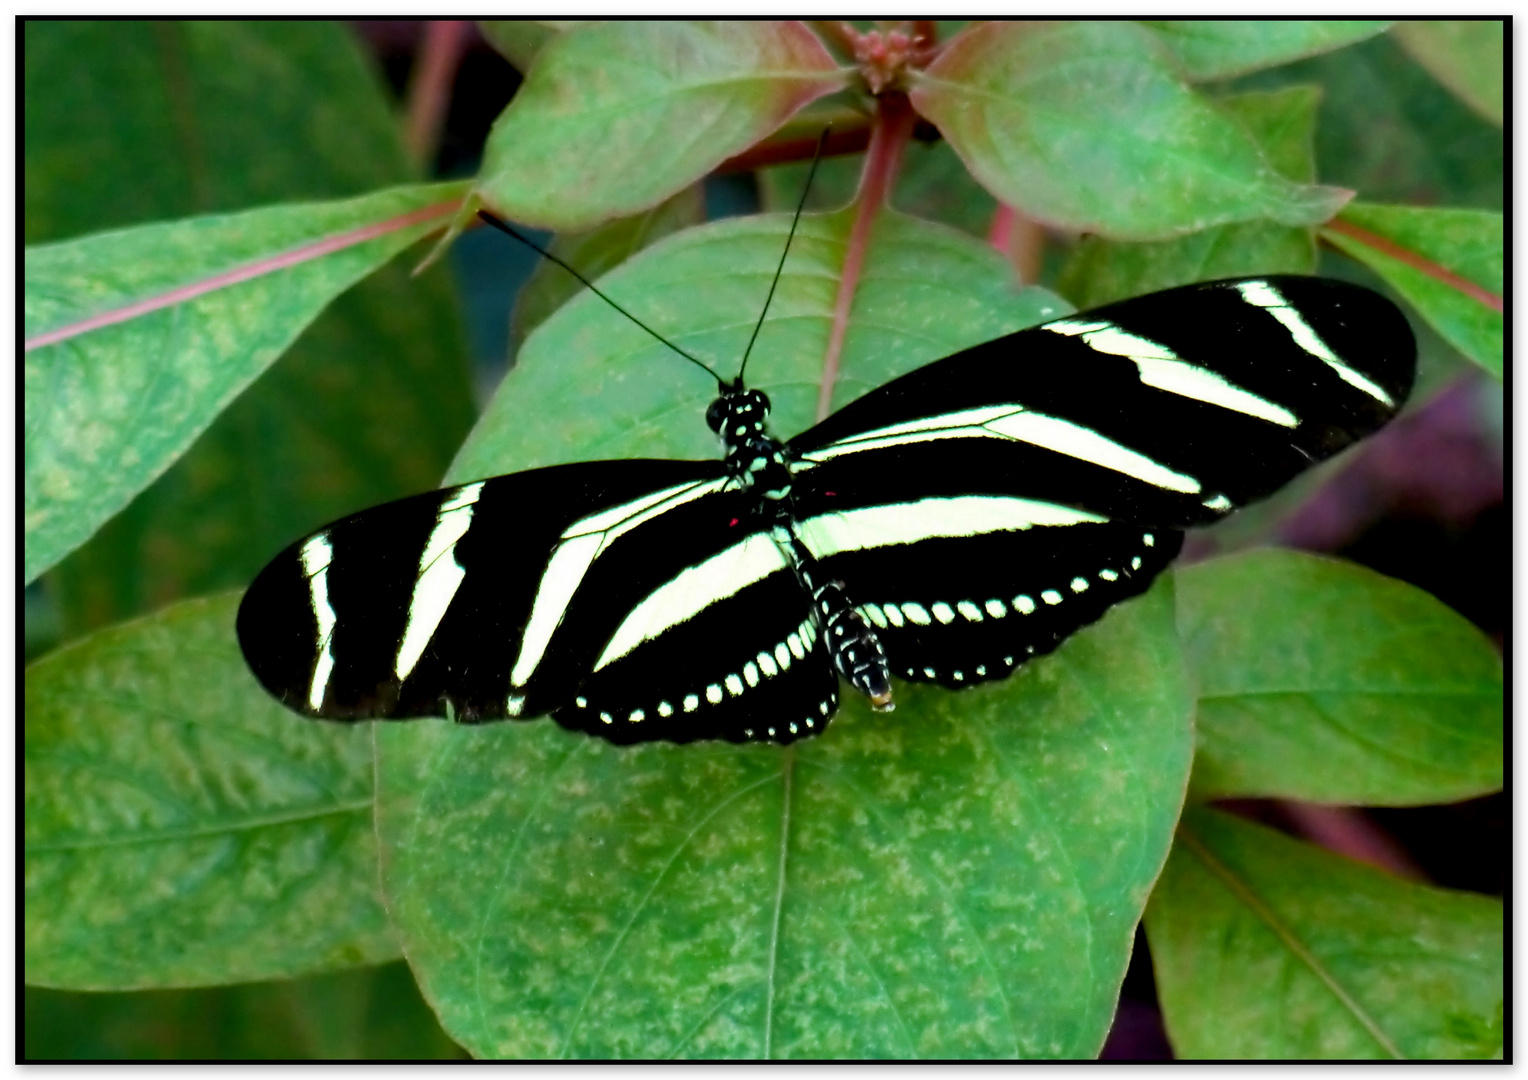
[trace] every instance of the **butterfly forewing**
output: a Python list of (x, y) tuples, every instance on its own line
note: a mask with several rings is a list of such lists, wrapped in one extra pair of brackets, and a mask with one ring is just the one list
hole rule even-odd
[(1141, 297), (1018, 332), (925, 366), (860, 398), (788, 444), (809, 467), (799, 491), (804, 499), (855, 486), (852, 477), (910, 474), (923, 492), (975, 488), (1029, 495), (1063, 488), (1065, 502), (1165, 528), (1204, 524), (1274, 491), (1310, 465), (1371, 432), (1391, 417), (1410, 390), (1416, 349), (1399, 309), (1367, 289), (1322, 279), (1272, 277), (1192, 286)]
[[(689, 563), (700, 549), (719, 547), (739, 509), (736, 492), (723, 492), (722, 467), (715, 462), (619, 461), (571, 464), (519, 473), (401, 500), (341, 520), (290, 547), (264, 570), (247, 592), (238, 616), (238, 635), (250, 666), (269, 691), (298, 712), (337, 719), (451, 714), (465, 720), (541, 715), (565, 703), (628, 606)], [(680, 521), (689, 527), (675, 534), (669, 528)]]

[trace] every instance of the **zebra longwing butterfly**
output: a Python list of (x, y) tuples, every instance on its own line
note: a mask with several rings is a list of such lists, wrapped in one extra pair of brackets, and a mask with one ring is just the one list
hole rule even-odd
[(785, 743), (824, 731), (838, 707), (840, 678), (881, 708), (891, 707), (893, 677), (957, 689), (1004, 677), (1144, 588), (1178, 553), (1184, 529), (1216, 521), (1385, 424), (1409, 394), (1416, 348), (1406, 320), (1391, 302), (1360, 286), (1319, 278), (1272, 275), (1179, 287), (1048, 322), (951, 355), (886, 384), (784, 443), (767, 434), (768, 397), (736, 380), (721, 387), (705, 418), (724, 446), (722, 461), (620, 460), (566, 464), (500, 476), (389, 503), (340, 520), (289, 546), (260, 573), (242, 601), (236, 627), (247, 662), (267, 690), (297, 713), (336, 720), (445, 716), (468, 722), (543, 716), (618, 743), (712, 739)]

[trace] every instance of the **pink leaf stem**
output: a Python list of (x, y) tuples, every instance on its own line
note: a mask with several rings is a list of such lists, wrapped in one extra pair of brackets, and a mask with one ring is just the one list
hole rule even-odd
[(283, 253), (271, 256), (118, 308), (103, 312), (27, 339), (23, 350), (28, 352), (162, 309), (184, 303), (206, 294), (297, 265), (455, 211), (459, 201), (452, 199), (310, 243)]
[(881, 96), (856, 203), (856, 216), (852, 226), (838, 287), (829, 339), (825, 352), (816, 414), (819, 421), (828, 416), (850, 313), (876, 218), (887, 201), (915, 122), (915, 114), (906, 96), (900, 93), (888, 93)]

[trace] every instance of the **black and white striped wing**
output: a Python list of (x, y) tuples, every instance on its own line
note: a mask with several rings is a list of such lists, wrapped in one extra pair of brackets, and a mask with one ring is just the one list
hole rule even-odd
[(1182, 528), (1208, 523), (1279, 488), (1301, 471), (1375, 430), (1393, 415), (1410, 390), (1416, 350), (1408, 325), (1395, 305), (1364, 288), (1321, 279), (1274, 277), (1190, 286), (1142, 297), (1025, 330), (926, 366), (866, 395), (788, 444), (797, 462), (794, 492), (802, 539), (878, 629), (895, 675), (956, 686), (999, 676), (1097, 618), (1113, 603), (1143, 590), (1179, 549)]
[[(271, 694), (305, 715), (344, 719), (453, 715), (467, 721), (547, 715), (627, 742), (648, 717), (671, 738), (744, 737), (733, 676), (763, 699), (793, 702), (781, 729), (836, 700), (836, 682), (813, 631), (801, 631), (808, 603), (774, 542), (750, 524), (752, 499), (728, 488), (720, 462), (615, 461), (573, 464), (523, 472), (401, 500), (343, 519), (293, 545), (263, 570), (246, 594), (238, 615), (239, 640), (252, 669)], [(767, 672), (759, 657), (784, 643), (787, 655), (758, 687), (752, 675)], [(600, 716), (620, 711), (623, 735), (607, 729)], [(733, 656), (711, 637), (724, 637), (749, 653)]]
[(592, 664), (573, 701), (552, 714), (561, 725), (623, 743), (662, 739), (680, 743), (701, 739), (790, 741), (824, 731), (839, 704), (839, 679), (813, 614), (812, 602), (769, 532), (753, 532), (670, 578), (632, 604)]
[(857, 609), (876, 629), (894, 676), (957, 688), (1006, 677), (1027, 660), (1052, 651), (1074, 631), (1099, 619), (1111, 606), (1142, 592), (1179, 552), (1183, 533), (1106, 520), (1048, 503), (990, 496), (967, 496), (919, 505), (916, 519), (901, 516), (902, 507), (870, 507), (811, 519), (802, 526), (803, 543), (818, 555), (824, 573), (846, 583)]

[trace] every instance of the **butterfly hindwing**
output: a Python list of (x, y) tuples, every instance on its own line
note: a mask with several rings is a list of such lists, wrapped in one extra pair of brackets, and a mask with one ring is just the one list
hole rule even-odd
[(1108, 521), (1057, 523), (1054, 515), (1040, 514), (1028, 528), (977, 532), (967, 536), (933, 536), (900, 544), (859, 548), (844, 546), (854, 534), (852, 516), (838, 536), (828, 530), (807, 529), (807, 544), (820, 552), (823, 572), (852, 585), (852, 601), (875, 628), (895, 677), (959, 688), (1008, 676), (1026, 661), (1052, 651), (1073, 632), (1099, 619), (1111, 606), (1142, 592), (1179, 551), (1182, 533)]
[(783, 743), (824, 730), (838, 706), (838, 677), (827, 652), (811, 602), (769, 532), (751, 532), (707, 561), (664, 583), (632, 607), (581, 684), (574, 702), (553, 714), (559, 723), (621, 743), (663, 739), (679, 743), (706, 738), (739, 742), (757, 739)]

